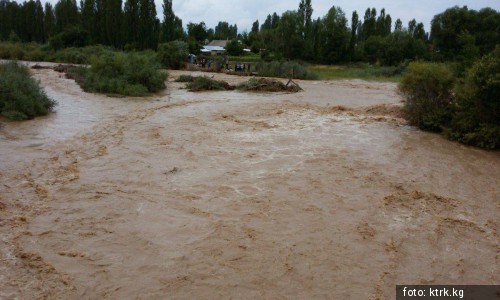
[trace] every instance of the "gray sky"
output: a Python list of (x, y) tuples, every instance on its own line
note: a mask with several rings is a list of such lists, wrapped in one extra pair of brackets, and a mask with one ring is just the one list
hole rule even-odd
[[(214, 28), (219, 21), (226, 21), (230, 24), (237, 24), (240, 33), (244, 30), (250, 31), (253, 22), (258, 19), (261, 25), (269, 14), (275, 12), (280, 15), (287, 10), (296, 10), (300, 1), (264, 0), (173, 0), (173, 12), (182, 19), (184, 27), (189, 22), (197, 23), (204, 21), (208, 28)], [(361, 20), (367, 7), (375, 7), (378, 14), (382, 8), (386, 9), (386, 14), (390, 14), (394, 22), (399, 17), (403, 22), (405, 27), (412, 18), (424, 23), (426, 31), (430, 31), (430, 23), (434, 15), (442, 12), (446, 9), (457, 5), (461, 7), (465, 5), (470, 9), (478, 10), (485, 7), (490, 7), (500, 12), (500, 0), (414, 0), (356, 0), (312, 0), (313, 18), (323, 17), (333, 5), (342, 7), (349, 21), (353, 11), (357, 11)], [(161, 4), (163, 0), (155, 0), (160, 20), (162, 12)]]
[[(175, 14), (182, 19), (184, 27), (190, 22), (197, 23), (204, 21), (208, 28), (213, 28), (221, 21), (225, 21), (232, 25), (236, 23), (240, 34), (245, 30), (250, 31), (253, 22), (258, 19), (260, 24), (264, 22), (267, 15), (275, 12), (279, 15), (288, 10), (297, 10), (300, 0), (191, 0), (173, 0), (173, 9)], [(352, 13), (355, 9), (362, 21), (366, 8), (376, 7), (378, 14), (382, 8), (386, 9), (386, 14), (390, 14), (394, 23), (397, 18), (401, 19), (405, 27), (412, 18), (424, 23), (426, 31), (430, 31), (430, 23), (434, 15), (456, 5), (461, 6), (467, 5), (469, 9), (478, 10), (485, 7), (490, 7), (500, 12), (500, 0), (370, 0), (312, 0), (313, 11), (313, 18), (323, 17), (333, 5), (341, 7), (350, 21)], [(155, 0), (159, 20), (163, 19), (162, 0)], [(54, 4), (59, 0), (42, 0), (42, 2), (50, 2)], [(78, 5), (81, 0), (77, 0)]]

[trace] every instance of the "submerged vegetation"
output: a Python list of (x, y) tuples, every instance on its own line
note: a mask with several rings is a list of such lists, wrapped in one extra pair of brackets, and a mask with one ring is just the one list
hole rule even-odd
[(195, 92), (201, 91), (224, 90), (231, 90), (235, 88), (233, 87), (226, 82), (225, 81), (221, 81), (215, 80), (205, 76), (201, 76), (199, 77), (194, 77), (192, 81), (187, 84), (186, 86), (190, 91)]
[(303, 90), (296, 83), (290, 82), (291, 84), (286, 85), (278, 80), (265, 78), (251, 78), (247, 81), (234, 86), (224, 81), (215, 80), (206, 76), (201, 76), (197, 77), (189, 75), (181, 75), (176, 80), (176, 82), (187, 82), (186, 88), (193, 92), (216, 90), (233, 90), (235, 89), (245, 91), (277, 92), (297, 92)]
[(195, 77), (191, 75), (181, 75), (174, 81), (177, 82), (192, 82), (194, 81), (196, 77)]
[(286, 85), (280, 81), (274, 79), (260, 78), (252, 78), (247, 81), (236, 86), (237, 90), (250, 91), (254, 91), (277, 92), (281, 92), (285, 91), (290, 92), (297, 92), (303, 90), (296, 83), (289, 82), (293, 84)]
[(30, 119), (34, 117), (48, 114), (53, 109), (56, 104), (54, 100), (50, 99), (39, 85), (30, 75), (28, 68), (15, 62), (9, 62), (4, 64), (0, 64), (0, 112), (2, 116), (12, 120), (23, 120)]

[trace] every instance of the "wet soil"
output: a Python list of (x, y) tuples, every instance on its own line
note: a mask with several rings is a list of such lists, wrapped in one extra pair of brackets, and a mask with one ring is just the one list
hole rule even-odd
[[(50, 96), (59, 102), (56, 114), (22, 123), (3, 122), (0, 131), (0, 299), (201, 299), (395, 299), (395, 284), (499, 284), (500, 154), (466, 147), (408, 126), (401, 118), (401, 101), (394, 84), (359, 81), (297, 81), (304, 91), (297, 93), (248, 93), (236, 91), (191, 93), (172, 81), (184, 72), (171, 72), (167, 92), (147, 98), (114, 98), (82, 92), (75, 82), (52, 70), (32, 70)], [(216, 79), (238, 84), (247, 78), (218, 74)]]

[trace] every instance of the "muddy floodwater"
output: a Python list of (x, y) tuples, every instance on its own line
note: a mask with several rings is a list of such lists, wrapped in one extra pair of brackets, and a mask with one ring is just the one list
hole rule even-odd
[[(172, 79), (189, 72), (171, 71), (167, 91), (147, 98), (114, 98), (82, 92), (76, 83), (51, 69), (32, 70), (50, 97), (60, 102), (54, 114), (22, 123), (0, 121), (0, 299), (395, 299), (395, 284), (500, 284), (500, 250), (498, 233), (500, 224), (500, 153), (467, 147), (412, 128), (401, 119), (401, 100), (396, 91), (396, 84), (359, 81), (297, 81), (305, 91), (294, 94), (284, 93), (210, 92), (190, 93)], [(233, 84), (244, 81), (244, 77), (214, 75)]]

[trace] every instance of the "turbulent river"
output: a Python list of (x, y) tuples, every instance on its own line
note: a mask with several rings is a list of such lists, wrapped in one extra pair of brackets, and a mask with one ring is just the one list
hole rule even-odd
[[(21, 123), (0, 121), (0, 299), (102, 299), (230, 299), (395, 299), (395, 284), (498, 284), (500, 280), (499, 216), (500, 212), (500, 154), (463, 146), (406, 125), (401, 118), (401, 99), (396, 92), (396, 84), (359, 81), (297, 81), (304, 91), (298, 93), (190, 92), (172, 79), (190, 72), (171, 71), (167, 91), (147, 98), (114, 98), (82, 92), (75, 82), (50, 69), (31, 70), (49, 95), (59, 103), (54, 114)], [(217, 74), (215, 78), (237, 83), (247, 78)]]

